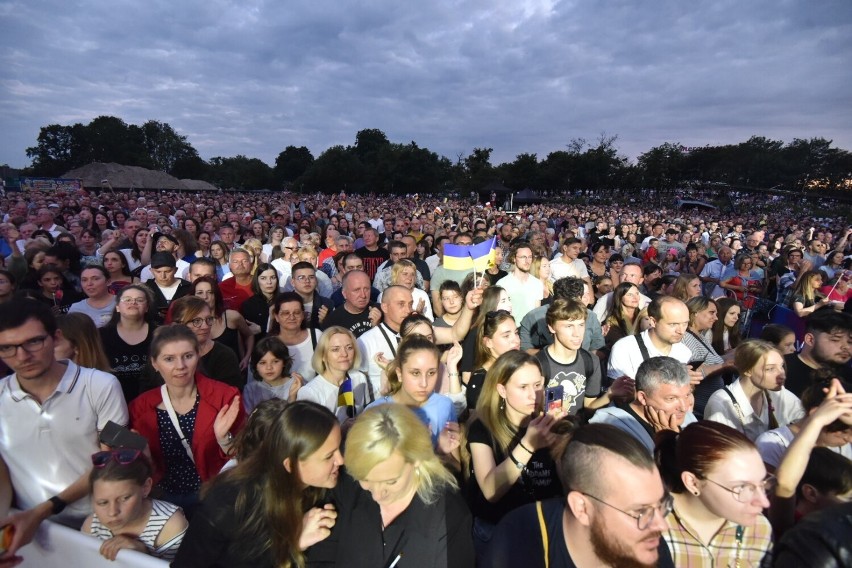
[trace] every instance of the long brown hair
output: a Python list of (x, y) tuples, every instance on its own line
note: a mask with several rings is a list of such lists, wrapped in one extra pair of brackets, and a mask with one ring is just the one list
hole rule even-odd
[[(724, 320), (729, 310), (734, 306), (739, 305), (737, 301), (731, 298), (724, 297), (716, 300), (718, 320), (714, 323), (712, 330), (712, 346), (720, 356), (725, 353), (724, 344), (724, 334), (726, 327)], [(740, 325), (738, 324), (728, 329), (728, 335), (729, 343), (732, 349), (736, 347), (741, 341)]]
[[(309, 401), (297, 401), (286, 406), (276, 420), (272, 421), (259, 446), (239, 461), (235, 468), (218, 476), (207, 489), (229, 484), (237, 489), (233, 512), (239, 521), (233, 540), (235, 552), (246, 558), (262, 558), (269, 550), (277, 567), (304, 567), (304, 558), (299, 546), (304, 512), (321, 500), (324, 489), (303, 486), (297, 464), (320, 449), (334, 429), (339, 427), (337, 419), (327, 408)], [(291, 465), (290, 472), (282, 465), (287, 458)], [(256, 549), (259, 542), (263, 549)]]
[(91, 317), (82, 313), (70, 313), (58, 316), (56, 322), (63, 335), (78, 351), (73, 361), (81, 367), (92, 368), (111, 373), (111, 365), (102, 345), (98, 331)]
[(508, 453), (509, 447), (517, 433), (517, 429), (509, 420), (506, 414), (505, 405), (497, 390), (497, 385), (506, 385), (516, 371), (525, 365), (534, 365), (541, 374), (541, 365), (536, 358), (523, 351), (508, 351), (499, 357), (487, 373), (478, 401), (476, 409), (477, 415), (487, 429), (492, 435), (497, 444), (504, 453)]

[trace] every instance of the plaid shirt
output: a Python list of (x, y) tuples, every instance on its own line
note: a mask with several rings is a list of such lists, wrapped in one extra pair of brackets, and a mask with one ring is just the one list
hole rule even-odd
[(737, 524), (727, 521), (713, 537), (708, 546), (702, 543), (688, 524), (678, 513), (676, 500), (674, 509), (666, 518), (669, 529), (662, 533), (671, 553), (675, 565), (679, 568), (757, 568), (771, 565), (772, 533), (768, 520), (762, 516), (758, 517), (753, 527), (745, 527), (739, 557), (737, 555)]

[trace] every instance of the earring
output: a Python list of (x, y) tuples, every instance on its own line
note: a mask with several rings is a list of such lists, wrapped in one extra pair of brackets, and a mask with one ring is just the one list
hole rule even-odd
[(700, 491), (698, 491), (697, 489), (693, 491), (693, 493), (695, 496), (699, 496), (700, 495)]
[(501, 397), (501, 401), (499, 406), (499, 410), (501, 410), (501, 411), (505, 409), (505, 399)]

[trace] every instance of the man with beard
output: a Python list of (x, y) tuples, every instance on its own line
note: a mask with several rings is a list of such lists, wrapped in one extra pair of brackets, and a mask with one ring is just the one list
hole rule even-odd
[(488, 568), (540, 567), (561, 568), (629, 568), (674, 567), (671, 556), (661, 534), (667, 527), (665, 517), (672, 509), (672, 499), (665, 489), (652, 457), (640, 443), (613, 426), (596, 424), (580, 427), (572, 436), (560, 459), (560, 479), (567, 494), (564, 499), (556, 498), (523, 506), (505, 516), (495, 530), (483, 567)]
[[(608, 364), (608, 377), (613, 380), (625, 376), (635, 379), (640, 363), (654, 357), (665, 356), (672, 357), (685, 365), (691, 360), (692, 351), (681, 342), (689, 324), (689, 311), (685, 303), (676, 298), (668, 296), (659, 296), (648, 305), (648, 314), (652, 327), (638, 335), (630, 335), (619, 340), (613, 345)], [(689, 370), (689, 375), (695, 385), (703, 379), (702, 372)]]
[(508, 260), (511, 249), (511, 242), (514, 238), (513, 233), (513, 225), (512, 221), (506, 220), (499, 228), (499, 234), (498, 245), (503, 251), (503, 256), (504, 262), (499, 267), (500, 270), (508, 271), (512, 266)]
[(510, 263), (514, 265), (514, 269), (506, 276), (498, 281), (496, 285), (505, 289), (509, 296), (512, 306), (512, 314), (519, 325), (525, 315), (532, 310), (540, 306), (544, 292), (544, 286), (541, 280), (530, 274), (533, 257), (533, 253), (530, 243), (522, 242), (513, 247), (509, 259)]
[(801, 398), (802, 392), (812, 383), (814, 370), (827, 368), (834, 370), (836, 376), (848, 382), (852, 379), (852, 369), (848, 366), (852, 353), (852, 315), (832, 309), (815, 310), (806, 320), (806, 328), (801, 353), (792, 353), (785, 356), (786, 378), (785, 387)]

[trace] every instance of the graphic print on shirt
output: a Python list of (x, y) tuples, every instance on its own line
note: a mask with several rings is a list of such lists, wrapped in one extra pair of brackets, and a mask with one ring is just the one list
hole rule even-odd
[(560, 371), (548, 382), (547, 387), (562, 386), (564, 394), (563, 397), (563, 409), (567, 410), (573, 408), (579, 397), (585, 395), (586, 376), (573, 371), (569, 372)]

